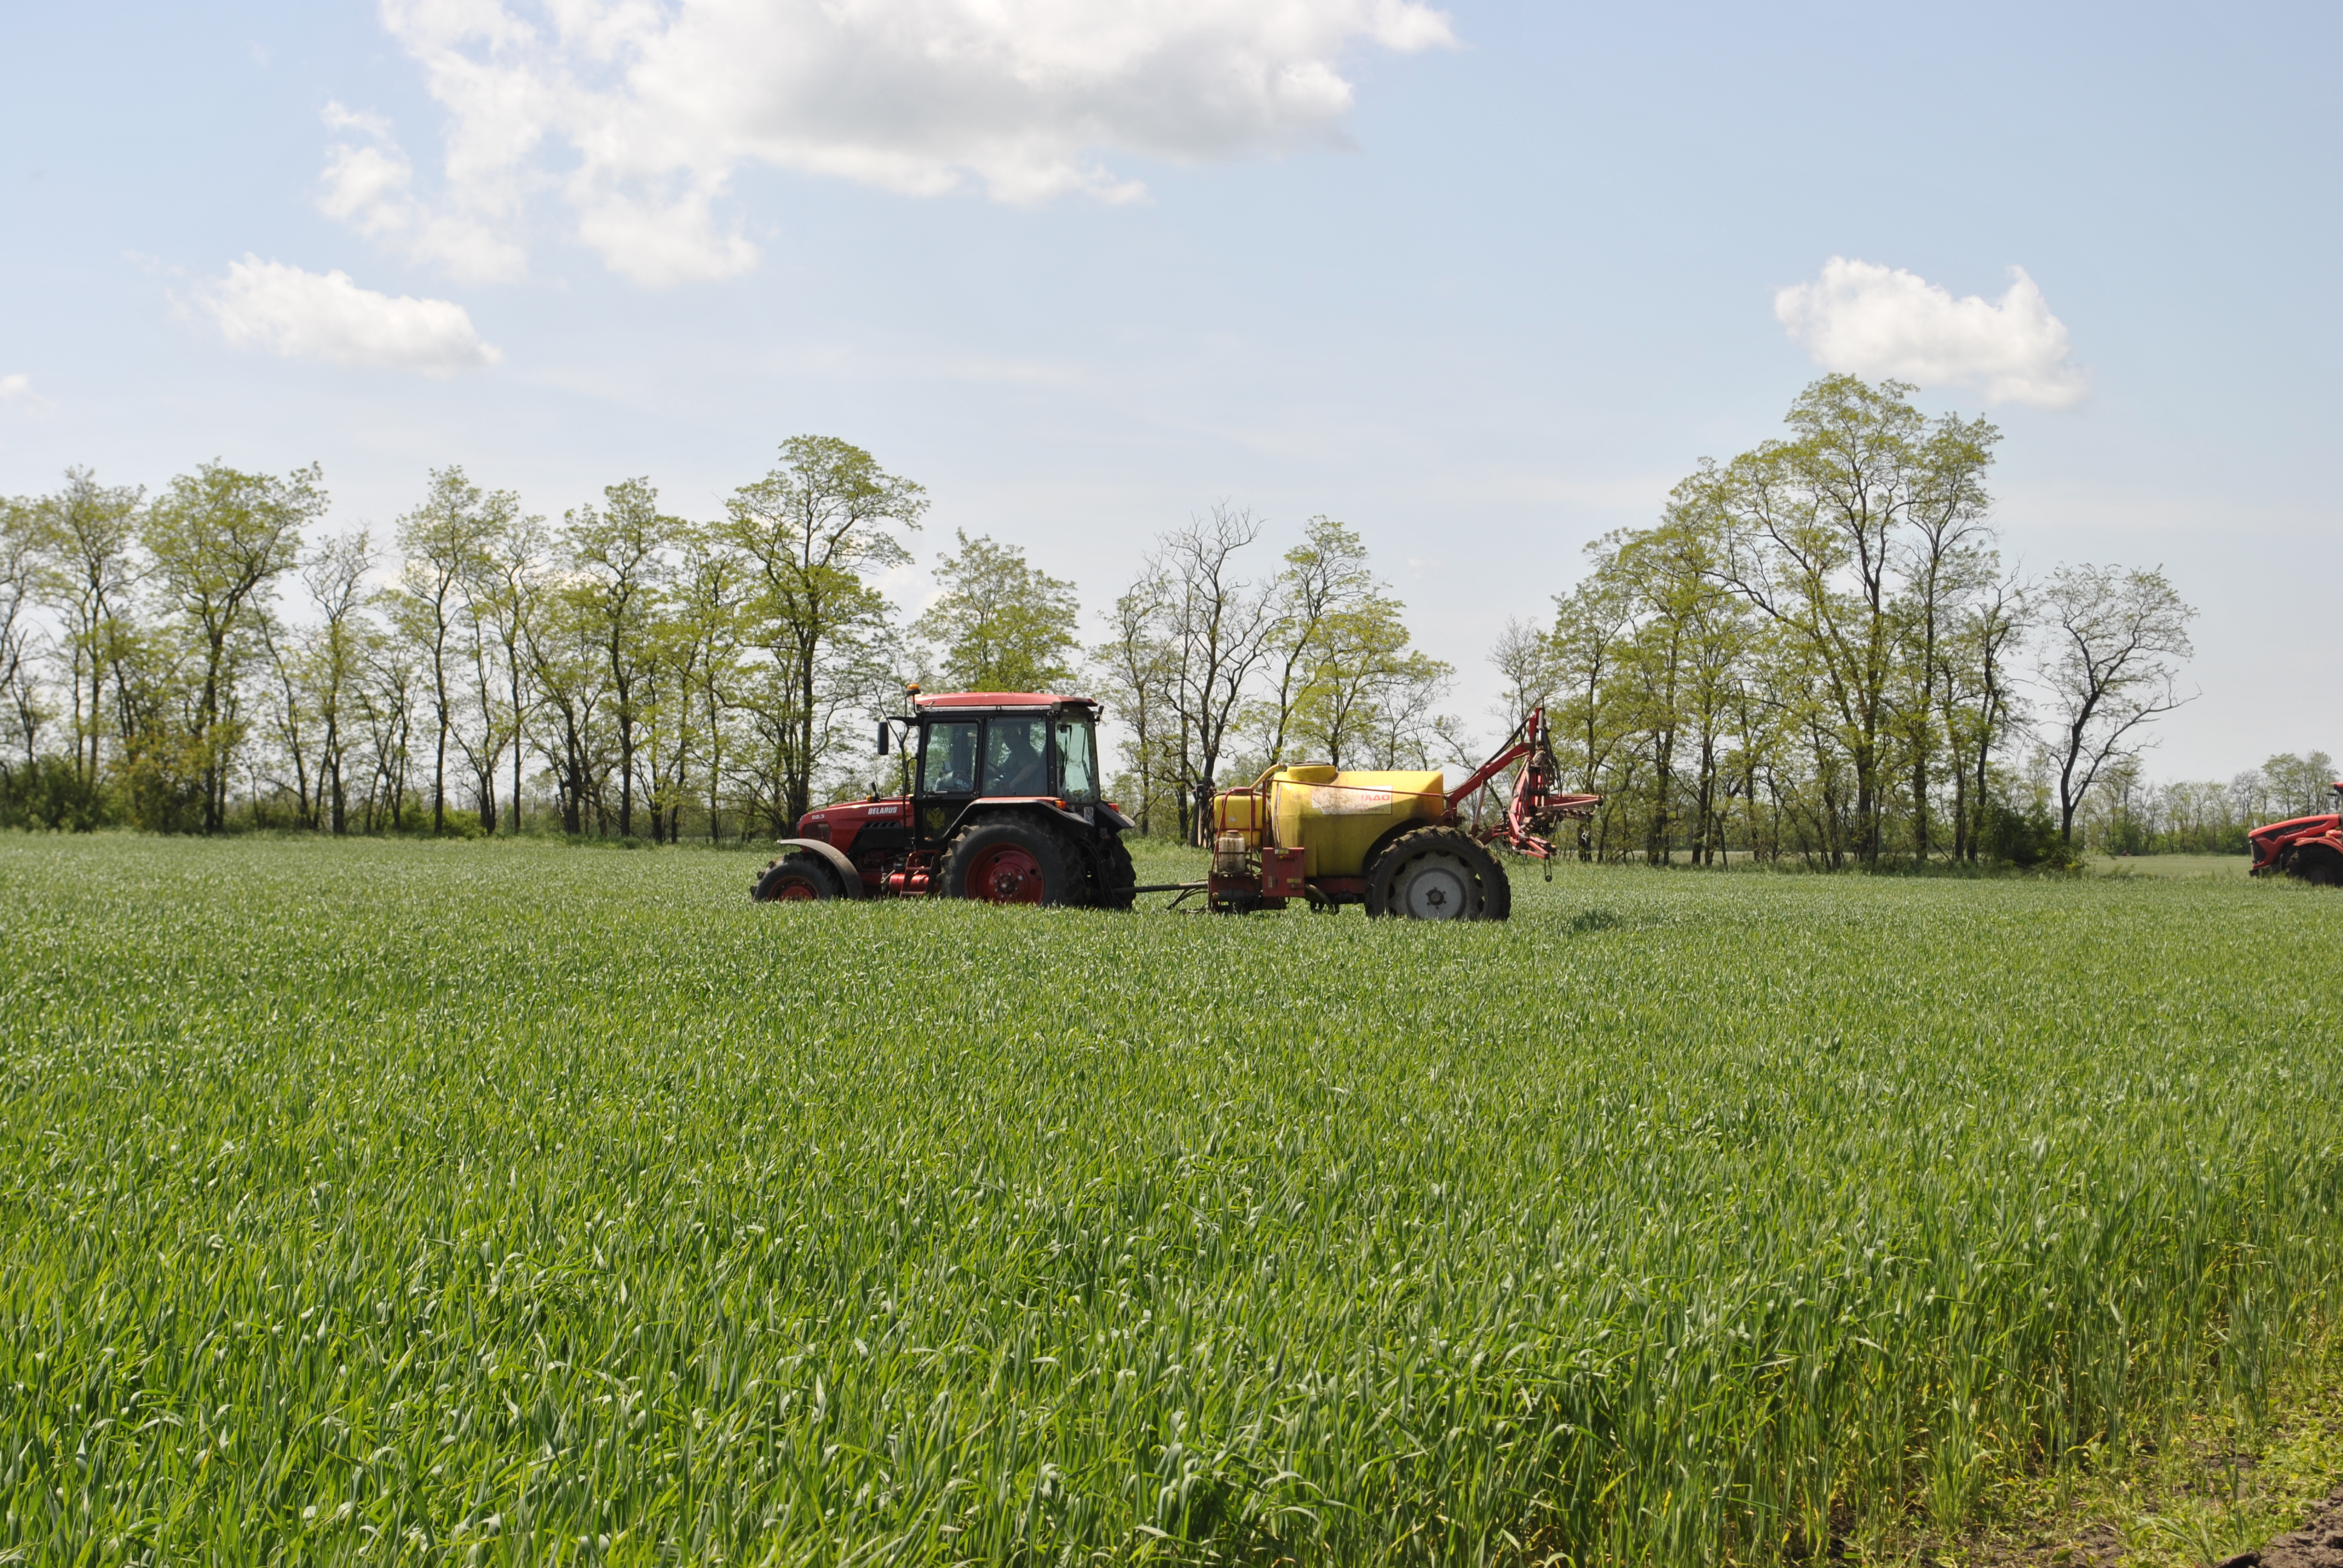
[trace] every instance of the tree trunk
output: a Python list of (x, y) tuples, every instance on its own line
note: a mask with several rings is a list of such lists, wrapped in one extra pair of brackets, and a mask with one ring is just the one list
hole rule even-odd
[(507, 643), (508, 667), (512, 672), (511, 691), (511, 710), (514, 720), (512, 779), (509, 813), (511, 837), (518, 837), (522, 829), (522, 795), (524, 756), (520, 669), (517, 644)]
[(619, 819), (619, 831), (622, 838), (632, 838), (632, 801), (634, 776), (633, 727), (623, 691), (618, 717), (621, 780)]
[(329, 716), (326, 741), (325, 776), (320, 782), (321, 790), (330, 788), (330, 830), (335, 837), (347, 837), (347, 824), (346, 789), (337, 719)]

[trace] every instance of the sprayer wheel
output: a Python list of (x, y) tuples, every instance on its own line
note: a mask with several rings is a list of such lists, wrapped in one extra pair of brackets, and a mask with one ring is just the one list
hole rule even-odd
[(1508, 874), (1502, 861), (1483, 845), (1467, 839), (1481, 879), (1482, 894), (1481, 920), (1500, 921), (1508, 920), (1512, 911), (1512, 891)]
[[(1423, 920), (1479, 920), (1505, 917), (1489, 912), (1486, 885), (1503, 876), (1483, 849), (1463, 832), (1446, 827), (1412, 830), (1393, 840), (1376, 859), (1368, 875), (1367, 910), (1370, 916), (1384, 915)], [(1500, 897), (1505, 914), (1510, 912), (1510, 886)]]

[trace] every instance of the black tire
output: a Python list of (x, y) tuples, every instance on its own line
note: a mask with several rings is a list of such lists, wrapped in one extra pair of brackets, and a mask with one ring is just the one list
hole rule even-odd
[(1509, 876), (1502, 859), (1478, 841), (1468, 840), (1476, 855), (1482, 872), (1483, 910), (1480, 918), (1485, 920), (1502, 921), (1509, 920), (1513, 905), (1512, 891)]
[(1118, 834), (1106, 835), (1098, 850), (1098, 886), (1095, 901), (1097, 907), (1104, 910), (1127, 910), (1132, 907), (1136, 884), (1135, 867), (1129, 849)]
[(1080, 901), (1084, 879), (1051, 835), (1021, 820), (995, 820), (978, 824), (953, 840), (939, 870), (939, 892), (943, 896), (998, 903), (1061, 906)]
[(2311, 846), (2296, 849), (2289, 858), (2288, 871), (2290, 876), (2311, 885), (2330, 887), (2343, 886), (2343, 857), (2322, 846)]
[[(1510, 914), (1510, 885), (1483, 849), (1461, 831), (1444, 827), (1411, 830), (1392, 841), (1369, 869), (1366, 908), (1368, 915), (1429, 920), (1501, 920)], [(1495, 911), (1492, 910), (1491, 892), (1497, 889)]]
[(754, 902), (825, 900), (842, 896), (832, 868), (815, 855), (799, 850), (771, 862), (751, 888)]

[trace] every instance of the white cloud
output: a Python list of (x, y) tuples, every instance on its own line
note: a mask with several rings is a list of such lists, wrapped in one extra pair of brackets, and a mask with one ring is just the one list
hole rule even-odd
[[(903, 194), (930, 196), (974, 184), (996, 200), (1028, 205), (1073, 192), (1111, 202), (1137, 198), (1143, 188), (1097, 160), (1117, 151), (1192, 163), (1339, 140), (1353, 92), (1342, 69), (1345, 53), (1365, 44), (1404, 54), (1453, 43), (1447, 15), (1417, 0), (380, 0), (386, 27), (424, 68), (430, 91), (447, 111), (447, 218), (513, 240), (528, 196), (554, 186), (575, 213), (576, 235), (619, 272), (649, 286), (733, 276), (756, 265), (759, 248), (716, 211), (738, 171), (755, 165), (838, 176)], [(414, 196), (411, 171), (382, 126), (335, 110), (367, 139), (337, 145), (327, 173), (327, 209), (377, 235), (459, 266), (479, 241), (427, 236), (436, 219)]]
[(2022, 267), (2010, 267), (2011, 286), (1996, 302), (1975, 296), (1959, 298), (1908, 271), (1834, 256), (1815, 280), (1778, 290), (1775, 315), (1818, 364), (1833, 371), (1906, 380), (1923, 386), (1965, 385), (1981, 387), (1987, 401), (2063, 407), (2079, 401), (2086, 390), (2085, 374), (2072, 360), (2069, 330), (2051, 313), (2040, 290)]
[(498, 350), (481, 342), (465, 308), (450, 301), (389, 296), (359, 287), (340, 270), (320, 275), (248, 255), (196, 292), (196, 303), (211, 315), (230, 346), (263, 349), (279, 356), (404, 369), (437, 377), (488, 367), (502, 358)]
[(35, 392), (29, 374), (14, 373), (0, 376), (0, 408), (35, 414), (47, 413), (55, 407), (54, 401)]
[(412, 164), (396, 141), (387, 119), (329, 103), (323, 115), (328, 128), (348, 134), (329, 148), (317, 199), (318, 208), (414, 260), (439, 265), (460, 278), (501, 282), (520, 276), (526, 269), (526, 252), (499, 228), (518, 213), (518, 199), (491, 182), (474, 182), (458, 189), (450, 204), (436, 208), (416, 196)]

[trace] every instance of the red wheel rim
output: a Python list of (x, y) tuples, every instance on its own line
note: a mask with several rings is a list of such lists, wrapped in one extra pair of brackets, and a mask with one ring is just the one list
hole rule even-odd
[(980, 853), (970, 867), (966, 880), (966, 897), (995, 903), (1041, 904), (1044, 890), (1041, 864), (1028, 851), (1012, 844), (999, 844)]
[(770, 895), (771, 901), (792, 900), (814, 900), (818, 896), (814, 889), (803, 880), (792, 879), (781, 881)]

